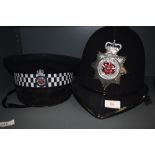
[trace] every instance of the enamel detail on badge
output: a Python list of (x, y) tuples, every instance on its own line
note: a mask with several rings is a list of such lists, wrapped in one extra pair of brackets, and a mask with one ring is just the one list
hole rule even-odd
[(117, 55), (120, 50), (122, 49), (122, 45), (120, 44), (115, 43), (115, 39), (113, 42), (114, 43), (108, 42), (106, 42), (105, 46), (106, 52), (104, 53), (99, 52), (97, 56), (97, 60), (96, 62), (92, 64), (93, 69), (94, 67), (95, 73), (95, 78), (100, 80), (104, 88), (104, 91), (110, 84), (114, 83), (115, 84), (120, 84), (120, 80), (121, 76), (127, 73), (127, 72), (124, 66), (125, 60), (126, 60), (125, 57)]
[(44, 87), (45, 86), (47, 82), (44, 72), (44, 70), (41, 70), (41, 69), (37, 71), (36, 78), (36, 84), (41, 87)]

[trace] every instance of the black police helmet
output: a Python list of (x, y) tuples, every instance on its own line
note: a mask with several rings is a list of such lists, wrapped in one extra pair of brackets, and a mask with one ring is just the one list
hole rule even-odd
[(103, 27), (95, 32), (90, 38), (87, 43), (84, 50), (81, 63), (79, 72), (77, 77), (73, 83), (73, 89), (75, 97), (84, 108), (93, 115), (98, 118), (105, 118), (121, 112), (131, 108), (141, 103), (147, 94), (147, 88), (144, 83), (145, 61), (144, 47), (140, 38), (135, 32), (128, 27)]

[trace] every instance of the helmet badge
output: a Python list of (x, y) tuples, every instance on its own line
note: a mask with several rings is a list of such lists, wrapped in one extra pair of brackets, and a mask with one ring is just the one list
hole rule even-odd
[(115, 84), (120, 84), (120, 79), (122, 75), (127, 74), (127, 72), (124, 66), (124, 65), (126, 58), (122, 56), (119, 56), (117, 55), (120, 50), (122, 49), (122, 45), (121, 44), (117, 44), (114, 39), (113, 43), (109, 42), (106, 42), (105, 45), (106, 52), (104, 53), (99, 52), (97, 55), (97, 59), (96, 62), (93, 63), (92, 66), (94, 68), (95, 72), (95, 78), (99, 80), (102, 84), (104, 88), (104, 91), (110, 84), (114, 83)]

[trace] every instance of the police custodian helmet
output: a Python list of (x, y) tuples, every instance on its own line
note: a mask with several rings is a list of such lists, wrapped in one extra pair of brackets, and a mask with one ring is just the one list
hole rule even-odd
[(81, 64), (78, 75), (73, 82), (73, 91), (74, 95), (79, 102), (87, 111), (93, 115), (98, 118), (105, 118), (127, 110), (141, 103), (146, 98), (148, 90), (144, 82), (145, 56), (142, 42), (139, 36), (132, 30), (128, 27), (103, 27), (95, 32), (90, 38), (87, 43), (84, 50), (82, 58)]
[[(7, 95), (3, 101), (3, 105), (5, 108), (10, 107), (29, 107), (33, 106), (38, 107), (55, 105), (64, 101), (69, 98), (72, 93), (71, 87), (71, 83), (76, 72), (77, 66), (79, 62), (79, 59), (67, 56), (48, 54), (25, 54), (21, 55), (17, 55), (11, 56), (4, 58), (4, 64), (7, 69), (12, 76), (13, 74), (15, 84), (16, 92), (19, 99), (23, 104), (24, 105), (20, 105), (12, 104), (7, 103)], [(12, 93), (14, 90), (10, 92), (9, 91), (8, 95)]]

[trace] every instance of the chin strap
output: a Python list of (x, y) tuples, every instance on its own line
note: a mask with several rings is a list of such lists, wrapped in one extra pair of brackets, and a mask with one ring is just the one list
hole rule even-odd
[(6, 95), (2, 101), (2, 104), (4, 108), (23, 108), (30, 107), (27, 105), (19, 105), (12, 103), (7, 103), (7, 100), (8, 96), (9, 96), (15, 92), (16, 90), (17, 89), (12, 89), (14, 90), (9, 91)]
[(142, 102), (146, 103), (145, 104), (145, 105), (149, 105), (152, 104), (152, 101), (149, 95), (147, 95), (143, 98)]
[(149, 105), (152, 104), (152, 100), (148, 94), (149, 90), (148, 86), (145, 85), (145, 89), (146, 93), (145, 91), (145, 96), (143, 96), (142, 102), (146, 103), (145, 104), (145, 105)]

